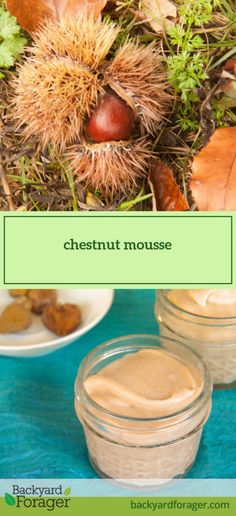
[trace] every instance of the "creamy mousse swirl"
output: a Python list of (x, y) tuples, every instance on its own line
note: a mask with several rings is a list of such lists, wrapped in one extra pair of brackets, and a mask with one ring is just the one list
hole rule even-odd
[(197, 399), (203, 387), (203, 381), (199, 373), (190, 365), (182, 361), (170, 353), (161, 349), (146, 348), (125, 356), (112, 362), (100, 370), (97, 374), (89, 376), (85, 381), (84, 386), (89, 396), (100, 406), (118, 415), (141, 418), (151, 418), (167, 416), (182, 410)]
[(213, 317), (232, 317), (236, 316), (236, 289), (202, 290), (197, 289), (191, 290), (181, 290), (175, 289), (168, 292), (168, 299), (176, 306), (191, 313), (202, 316)]

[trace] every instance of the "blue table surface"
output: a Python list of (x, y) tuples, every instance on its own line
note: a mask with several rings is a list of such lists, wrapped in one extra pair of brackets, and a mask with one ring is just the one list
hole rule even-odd
[[(157, 333), (157, 326), (153, 312), (155, 292), (151, 290), (116, 290), (113, 307), (102, 322), (78, 341), (63, 349), (42, 357), (25, 359), (0, 357), (0, 412), (1, 416), (0, 435), (0, 478), (97, 478), (97, 475), (88, 462), (85, 441), (82, 428), (74, 413), (74, 382), (79, 364), (85, 355), (94, 347), (113, 337), (134, 333)], [(212, 413), (205, 427), (197, 459), (187, 478), (236, 478), (236, 389), (214, 392)]]

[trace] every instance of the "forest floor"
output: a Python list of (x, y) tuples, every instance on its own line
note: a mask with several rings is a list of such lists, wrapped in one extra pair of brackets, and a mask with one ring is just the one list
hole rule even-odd
[[(236, 3), (232, 0), (200, 0), (176, 1), (178, 16), (172, 23), (172, 29), (163, 22), (162, 30), (156, 32), (144, 14), (141, 1), (134, 0), (123, 0), (109, 3), (103, 15), (116, 21), (120, 26), (119, 43), (125, 41), (127, 37), (138, 39), (143, 44), (148, 44), (153, 41), (159, 47), (166, 64), (168, 81), (168, 90), (172, 98), (171, 107), (167, 116), (160, 126), (157, 138), (153, 142), (153, 149), (161, 159), (170, 166), (181, 189), (188, 199), (191, 209), (195, 209), (189, 189), (192, 159), (202, 146), (206, 145), (215, 128), (236, 125), (236, 95), (227, 92), (228, 79), (227, 72), (233, 78), (233, 68), (227, 64), (235, 58), (236, 50)], [(0, 80), (0, 210), (55, 211), (99, 210), (152, 210), (152, 196), (147, 178), (143, 180), (138, 191), (129, 191), (125, 194), (119, 194), (110, 202), (98, 191), (89, 190), (81, 183), (77, 182), (72, 170), (61, 154), (54, 155), (49, 146), (43, 151), (35, 137), (24, 143), (20, 131), (16, 131), (12, 119), (15, 105), (11, 101), (11, 86), (12, 78), (17, 72), (17, 67), (4, 71), (5, 77)]]

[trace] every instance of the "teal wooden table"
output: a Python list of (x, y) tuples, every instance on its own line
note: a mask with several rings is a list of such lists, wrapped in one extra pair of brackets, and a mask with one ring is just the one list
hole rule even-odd
[[(99, 325), (75, 343), (59, 351), (39, 358), (23, 359), (0, 357), (0, 412), (1, 416), (0, 435), (0, 478), (98, 478), (88, 461), (84, 437), (82, 428), (74, 413), (74, 382), (79, 364), (86, 354), (94, 347), (111, 338), (131, 333), (157, 333), (157, 327), (153, 312), (155, 292), (150, 290), (117, 290), (113, 306), (107, 316)], [(236, 478), (236, 389), (214, 392), (212, 413), (203, 433), (203, 437), (196, 462), (187, 478)]]

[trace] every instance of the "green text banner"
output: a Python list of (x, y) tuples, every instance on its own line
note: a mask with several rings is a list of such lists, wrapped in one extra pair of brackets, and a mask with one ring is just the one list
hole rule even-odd
[(142, 212), (128, 213), (52, 213), (0, 213), (0, 236), (2, 244), (0, 275), (1, 288), (28, 286), (36, 287), (61, 286), (80, 286), (84, 288), (103, 287), (109, 286), (113, 288), (167, 288), (177, 286), (181, 288), (236, 287), (235, 278), (234, 247), (234, 230), (236, 213), (163, 213)]

